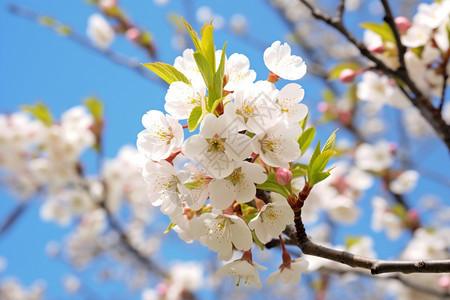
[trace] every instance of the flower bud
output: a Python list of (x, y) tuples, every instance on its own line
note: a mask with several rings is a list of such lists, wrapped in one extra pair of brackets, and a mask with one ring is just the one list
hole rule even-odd
[(324, 113), (328, 111), (329, 110), (329, 106), (328, 103), (324, 102), (320, 102), (319, 104), (318, 102), (317, 108), (320, 113)]
[(126, 38), (131, 41), (136, 42), (138, 42), (139, 39), (141, 34), (140, 30), (134, 27), (129, 29), (128, 29), (125, 34)]
[(291, 182), (291, 181), (293, 177), (292, 172), (288, 169), (280, 167), (276, 172), (275, 177), (276, 181), (280, 184), (282, 185), (286, 185)]
[(406, 32), (412, 25), (410, 21), (405, 17), (404, 16), (400, 16), (395, 18), (395, 23), (397, 26), (401, 34), (407, 33)]
[(343, 70), (342, 70), (339, 76), (339, 79), (341, 82), (348, 83), (353, 81), (355, 77), (358, 73), (359, 72), (349, 69), (345, 69)]
[(378, 53), (380, 54), (384, 52), (385, 50), (385, 49), (384, 45), (380, 44), (382, 45), (373, 46), (369, 46), (368, 49), (371, 52)]
[(440, 277), (438, 281), (438, 284), (441, 288), (446, 289), (450, 288), (450, 276), (446, 275), (444, 275)]

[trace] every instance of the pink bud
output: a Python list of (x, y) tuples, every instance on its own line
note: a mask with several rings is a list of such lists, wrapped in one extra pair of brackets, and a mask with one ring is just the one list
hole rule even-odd
[(441, 277), (440, 277), (438, 281), (438, 284), (441, 288), (446, 289), (450, 288), (450, 276), (446, 275), (445, 275)]
[(157, 283), (156, 289), (157, 293), (162, 296), (166, 295), (168, 288), (167, 284), (163, 283), (159, 283), (158, 285)]
[(125, 34), (126, 38), (130, 40), (131, 41), (137, 42), (141, 34), (140, 30), (136, 28), (133, 27), (133, 28), (128, 29)]
[(373, 46), (369, 46), (368, 49), (370, 51), (376, 53), (380, 53), (380, 54), (384, 52), (385, 50), (384, 45), (380, 44), (382, 45)]
[(328, 111), (329, 110), (329, 106), (328, 103), (324, 102), (320, 102), (319, 104), (318, 102), (317, 108), (320, 113), (324, 113)]
[(390, 144), (389, 142), (389, 149), (392, 154), (395, 154), (398, 148), (397, 144), (395, 142), (391, 142)]
[(406, 32), (412, 25), (410, 21), (405, 17), (404, 16), (400, 16), (395, 18), (395, 23), (397, 26), (401, 34), (407, 33)]
[(355, 71), (350, 69), (346, 69), (342, 70), (339, 76), (339, 79), (341, 82), (348, 83), (353, 81), (355, 77), (355, 76), (359, 73)]
[(417, 221), (419, 219), (419, 215), (418, 211), (414, 209), (410, 209), (409, 211), (408, 209), (407, 215), (409, 220), (413, 221)]
[(288, 169), (280, 167), (276, 172), (275, 177), (276, 181), (280, 184), (282, 185), (286, 185), (292, 181), (293, 176), (292, 172)]

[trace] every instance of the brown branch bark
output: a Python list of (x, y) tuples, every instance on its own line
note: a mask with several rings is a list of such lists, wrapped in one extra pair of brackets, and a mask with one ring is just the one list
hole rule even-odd
[[(393, 276), (381, 277), (376, 277), (377, 279), (384, 280), (395, 280), (401, 282), (405, 286), (420, 292), (439, 297), (446, 298), (450, 297), (450, 293), (446, 292), (442, 292), (426, 286), (422, 285), (416, 283), (406, 279), (399, 275), (391, 275)], [(373, 277), (368, 273), (361, 270), (347, 270), (328, 267), (323, 267), (318, 270), (322, 272), (341, 275), (348, 274), (354, 274), (369, 277)]]
[[(99, 48), (94, 46), (86, 37), (70, 29), (70, 32), (66, 34), (67, 38), (75, 43), (88, 49), (109, 59), (110, 61), (134, 71), (146, 79), (158, 84), (162, 84), (164, 82), (153, 75), (140, 65), (140, 63), (129, 58), (123, 55), (108, 49), (103, 50)], [(38, 13), (28, 8), (13, 3), (9, 3), (7, 7), (10, 13), (34, 22), (36, 23), (40, 23), (40, 19), (45, 16)], [(55, 24), (52, 29), (56, 30), (60, 27), (65, 25), (55, 20)]]
[(359, 49), (360, 53), (375, 64), (375, 68), (394, 78), (395, 78), (403, 82), (408, 88), (411, 93), (406, 92), (406, 94), (414, 106), (419, 109), (422, 115), (433, 128), (450, 151), (450, 125), (447, 125), (438, 109), (434, 107), (429, 98), (426, 97), (415, 84), (409, 76), (405, 68), (400, 67), (399, 69), (394, 70), (389, 67), (383, 62), (372, 54), (362, 42), (358, 41), (354, 35), (350, 32), (346, 28), (339, 17), (332, 17), (314, 6), (306, 0), (298, 0), (302, 3), (309, 9), (313, 17), (329, 25), (338, 31), (350, 42)]
[[(356, 267), (370, 270), (372, 275), (396, 272), (408, 274), (411, 273), (445, 273), (450, 272), (450, 259), (444, 260), (403, 261), (397, 260), (387, 260), (375, 259), (359, 256), (346, 251), (337, 250), (313, 243), (307, 238), (297, 242), (297, 246), (301, 249), (304, 254), (316, 256), (338, 262), (355, 268)], [(284, 233), (289, 236), (292, 240), (297, 239), (296, 232), (298, 231), (293, 226), (289, 226)]]
[(131, 242), (128, 236), (123, 229), (120, 224), (116, 219), (111, 213), (107, 207), (105, 202), (103, 200), (100, 204), (100, 207), (106, 212), (110, 226), (119, 236), (122, 244), (132, 255), (136, 260), (144, 265), (148, 270), (161, 277), (167, 277), (167, 273), (162, 269), (155, 264), (151, 259), (141, 253)]
[(28, 202), (23, 202), (19, 204), (18, 204), (14, 210), (8, 215), (2, 223), (1, 227), (0, 228), (0, 237), (4, 235), (16, 222), (23, 214), (28, 206)]

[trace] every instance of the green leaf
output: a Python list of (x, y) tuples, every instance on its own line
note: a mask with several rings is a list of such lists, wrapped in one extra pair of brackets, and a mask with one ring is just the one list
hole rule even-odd
[(303, 131), (304, 131), (306, 126), (309, 115), (309, 112), (304, 119), (300, 121), (300, 125)]
[(176, 224), (171, 222), (166, 230), (165, 232), (164, 230), (164, 234), (165, 234), (171, 231), (176, 225)]
[(149, 63), (141, 64), (151, 70), (153, 72), (169, 84), (173, 83), (171, 82), (181, 81), (187, 84), (190, 84), (189, 80), (186, 77), (186, 76), (171, 65), (164, 63), (160, 62), (157, 62), (153, 63)]
[(354, 245), (358, 244), (362, 239), (362, 237), (360, 236), (355, 237), (348, 236), (345, 240), (345, 245), (346, 249), (348, 249)]
[(330, 136), (326, 142), (322, 150), (322, 152), (326, 151), (327, 150), (332, 150), (334, 147), (335, 142), (336, 134), (335, 134), (338, 129), (336, 129)]
[(102, 120), (103, 114), (103, 105), (102, 103), (97, 97), (93, 96), (84, 100), (84, 104), (88, 109), (91, 114), (94, 118), (94, 120), (98, 121)]
[(312, 166), (311, 171), (311, 175), (322, 172), (325, 168), (328, 162), (331, 157), (335, 152), (334, 150), (325, 150), (316, 158)]
[(192, 111), (188, 119), (188, 127), (191, 132), (195, 130), (200, 123), (202, 119), (202, 109), (199, 105), (192, 110)]
[(309, 181), (311, 179), (312, 171), (312, 167), (314, 163), (314, 162), (319, 155), (320, 153), (320, 141), (319, 141), (311, 157), (308, 168), (308, 177)]
[(293, 169), (291, 171), (293, 175), (294, 178), (305, 176), (307, 174), (308, 166), (304, 164), (301, 164), (297, 163), (293, 165)]
[(330, 172), (328, 171), (324, 172), (314, 173), (310, 181), (308, 182), (310, 186), (313, 186), (318, 183), (326, 179), (330, 174)]
[(264, 183), (257, 185), (256, 186), (257, 189), (265, 190), (277, 193), (287, 198), (289, 194), (288, 190), (283, 186), (277, 183), (275, 179), (275, 173), (271, 173), (268, 175), (268, 179)]
[(327, 79), (329, 81), (339, 78), (340, 75), (342, 71), (346, 69), (357, 70), (361, 68), (361, 67), (358, 63), (352, 62), (344, 62), (336, 65), (330, 70)]
[[(215, 90), (213, 94), (217, 97), (218, 97), (222, 99), (223, 79), (224, 75), (225, 57), (225, 48), (227, 43), (225, 43), (223, 47), (222, 52), (221, 59), (217, 70), (214, 75), (214, 90)], [(217, 99), (214, 99), (212, 95), (211, 97), (208, 98), (208, 107), (210, 112), (214, 111), (218, 104), (219, 103), (216, 103)]]
[(335, 100), (336, 96), (334, 92), (330, 89), (326, 89), (322, 92), (322, 96), (325, 101), (330, 104), (333, 104)]
[(396, 204), (391, 207), (392, 212), (401, 218), (405, 218), (407, 214), (407, 211), (404, 205), (400, 204)]
[(190, 24), (185, 21), (183, 17), (182, 19), (190, 35), (192, 40), (195, 47), (198, 52), (202, 52), (202, 45), (200, 40), (197, 34), (193, 28), (192, 28)]
[(24, 105), (20, 108), (24, 111), (28, 112), (38, 120), (39, 120), (45, 124), (45, 125), (50, 126), (53, 124), (53, 118), (51, 113), (47, 107), (46, 105), (41, 102), (37, 102), (35, 106)]
[(193, 55), (199, 69), (200, 73), (201, 73), (206, 84), (208, 88), (208, 92), (211, 93), (211, 87), (213, 87), (213, 74), (214, 74), (211, 67), (210, 67), (209, 63), (203, 54), (199, 52), (195, 52)]
[(264, 244), (259, 240), (254, 231), (251, 231), (251, 232), (253, 239), (258, 246), (259, 246), (262, 251), (264, 250)]
[(373, 23), (371, 22), (361, 23), (361, 27), (368, 29), (372, 31), (381, 36), (381, 37), (384, 42), (388, 41), (394, 43), (396, 43), (394, 34), (393, 33), (389, 25), (385, 22), (381, 24)]
[(202, 186), (203, 183), (199, 181), (193, 181), (195, 182), (190, 182), (184, 183), (184, 186), (190, 190), (193, 190), (201, 186)]
[(202, 41), (201, 39), (202, 47), (202, 54), (204, 55), (210, 66), (212, 71), (214, 72), (216, 68), (215, 67), (215, 48), (213, 38), (213, 26), (211, 25), (207, 25), (205, 24), (202, 29), (201, 31), (201, 35)]
[(306, 151), (312, 142), (315, 135), (315, 129), (314, 127), (310, 127), (302, 133), (300, 137), (296, 140), (299, 144), (301, 151), (302, 154)]

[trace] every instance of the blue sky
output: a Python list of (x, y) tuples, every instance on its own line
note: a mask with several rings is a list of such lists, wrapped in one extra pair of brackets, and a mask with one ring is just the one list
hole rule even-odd
[[(105, 153), (107, 157), (113, 157), (124, 143), (134, 145), (137, 133), (142, 130), (141, 117), (146, 111), (153, 109), (163, 110), (164, 98), (167, 87), (148, 81), (134, 72), (117, 65), (94, 52), (86, 49), (44, 27), (10, 14), (6, 8), (9, 2), (1, 0), (0, 8), (0, 113), (14, 112), (23, 104), (34, 104), (38, 99), (47, 104), (56, 117), (69, 108), (80, 104), (85, 97), (96, 95), (105, 103), (106, 111)], [(244, 14), (248, 19), (250, 33), (268, 45), (276, 40), (285, 41), (287, 28), (267, 1), (187, 1), (194, 5), (188, 9), (179, 1), (172, 1), (166, 6), (155, 6), (153, 1), (122, 1), (125, 10), (133, 19), (135, 23), (144, 26), (154, 34), (158, 51), (158, 60), (170, 63), (181, 53), (172, 48), (170, 39), (174, 30), (167, 21), (167, 16), (171, 11), (190, 19), (197, 30), (201, 26), (195, 22), (195, 12), (198, 7), (208, 4), (228, 21), (234, 13)], [(58, 239), (69, 230), (52, 224), (42, 223), (39, 218), (39, 201), (34, 201), (18, 224), (5, 236), (0, 239), (0, 255), (8, 259), (8, 268), (0, 276), (13, 275), (21, 278), (24, 283), (29, 284), (39, 277), (47, 280), (52, 300), (60, 297), (62, 291), (59, 284), (61, 275), (71, 272), (66, 265), (47, 260), (43, 254), (47, 240)], [(87, 19), (97, 9), (79, 0), (43, 0), (37, 1), (17, 0), (11, 2), (27, 6), (43, 14), (52, 16), (73, 28), (77, 32), (85, 34)], [(264, 79), (268, 76), (262, 57), (263, 48), (254, 47), (230, 33), (226, 28), (217, 32), (215, 36), (216, 45), (220, 47), (228, 40), (227, 54), (238, 52), (250, 57), (251, 66), (258, 74), (258, 79)], [(310, 74), (299, 82), (305, 87), (306, 95), (304, 102), (311, 107), (315, 106), (320, 98), (320, 85)], [(144, 53), (118, 36), (111, 48), (141, 62), (149, 61)], [(16, 204), (4, 191), (0, 191), (0, 221)], [(344, 227), (354, 234), (366, 232), (369, 227), (370, 212), (365, 211), (360, 224), (354, 227)], [(449, 191), (439, 185), (426, 182), (417, 193), (423, 194), (430, 190), (445, 196)], [(436, 158), (447, 153), (439, 142), (435, 142), (436, 148), (429, 157), (424, 157), (424, 163), (436, 163)], [(121, 286), (111, 285), (101, 291), (102, 295), (126, 295)], [(349, 24), (368, 19), (367, 14), (347, 17)], [(448, 174), (448, 161), (435, 168), (440, 172)], [(377, 250), (381, 256), (387, 255), (391, 249), (380, 245)], [(96, 284), (93, 271), (86, 275), (92, 285)], [(384, 234), (375, 234), (376, 240), (385, 243)], [(332, 131), (330, 126), (323, 131), (322, 140)], [(401, 247), (401, 243), (394, 245), (396, 253)], [(139, 299), (135, 294), (130, 294), (128, 299)], [(347, 233), (337, 232), (341, 238)], [(177, 257), (175, 252), (166, 256)], [(366, 1), (366, 6), (375, 1)], [(294, 48), (294, 52), (299, 54), (298, 48)], [(199, 248), (188, 248), (197, 252)]]

